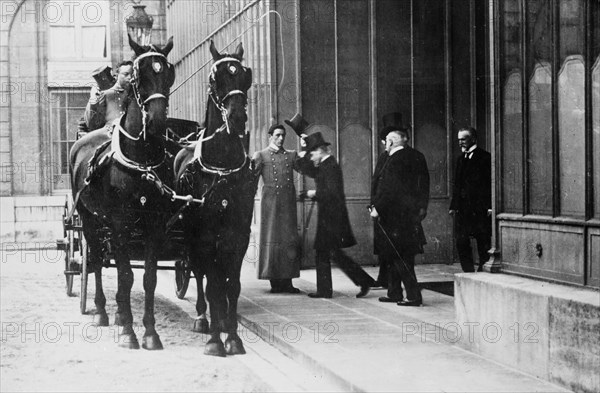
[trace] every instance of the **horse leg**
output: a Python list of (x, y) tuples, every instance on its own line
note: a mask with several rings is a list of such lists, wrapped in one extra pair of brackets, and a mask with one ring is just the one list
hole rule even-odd
[(161, 243), (156, 239), (151, 238), (146, 242), (145, 253), (146, 251), (143, 281), (143, 285), (145, 293), (145, 310), (143, 318), (143, 322), (145, 329), (142, 344), (142, 348), (149, 350), (159, 350), (163, 349), (162, 343), (155, 329), (154, 303), (155, 297), (155, 291), (157, 283), (157, 250), (156, 245)]
[(103, 291), (102, 276), (102, 263), (98, 264), (94, 264), (95, 288), (96, 288), (95, 297), (96, 312), (94, 316), (94, 323), (98, 326), (109, 326), (109, 321), (107, 313), (105, 308), (106, 302), (106, 298)]
[(196, 279), (197, 285), (197, 295), (196, 310), (198, 315), (194, 321), (194, 323), (192, 331), (199, 333), (206, 334), (210, 333), (209, 324), (206, 316), (207, 304), (205, 298), (204, 290), (203, 285), (203, 279), (204, 273), (202, 269), (198, 268), (194, 270), (194, 274)]
[(121, 332), (119, 333), (118, 346), (130, 349), (139, 349), (139, 344), (133, 329), (133, 319), (131, 311), (130, 297), (134, 279), (129, 257), (126, 250), (126, 243), (116, 244), (115, 251), (115, 261), (117, 265), (118, 277), (118, 289), (116, 294), (117, 310), (115, 320), (115, 324), (122, 326)]
[(228, 254), (226, 258), (227, 273), (226, 294), (228, 303), (226, 319), (226, 323), (228, 335), (225, 341), (225, 348), (228, 355), (246, 354), (243, 343), (237, 332), (238, 325), (237, 314), (237, 308), (238, 300), (241, 290), (240, 275), (244, 254), (238, 251)]
[(225, 283), (226, 279), (224, 268), (219, 266), (219, 262), (215, 260), (215, 253), (213, 253), (210, 259), (204, 259), (207, 263), (207, 296), (210, 308), (211, 321), (210, 326), (210, 333), (211, 337), (205, 346), (205, 350), (204, 354), (214, 356), (226, 356), (224, 345), (220, 337), (220, 333), (224, 330), (226, 311)]
[(96, 221), (95, 218), (84, 209), (80, 209), (82, 218), (84, 225), (84, 236), (88, 242), (89, 250), (89, 259), (88, 264), (90, 271), (94, 273), (95, 281), (95, 296), (94, 300), (96, 308), (96, 311), (94, 315), (94, 323), (98, 326), (108, 326), (109, 322), (105, 307), (106, 303), (106, 298), (103, 291), (102, 278), (102, 261), (103, 263), (102, 247), (101, 243), (97, 240), (97, 236), (99, 225)]

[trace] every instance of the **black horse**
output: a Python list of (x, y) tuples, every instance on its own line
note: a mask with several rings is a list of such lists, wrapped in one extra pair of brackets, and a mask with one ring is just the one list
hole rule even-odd
[[(241, 43), (233, 54), (220, 54), (211, 41), (210, 49), (214, 62), (211, 69), (209, 94), (205, 119), (205, 129), (200, 131), (195, 147), (181, 150), (175, 159), (175, 166), (177, 193), (190, 194), (205, 201), (203, 208), (192, 206), (184, 213), (182, 223), (191, 265), (197, 279), (198, 289), (197, 311), (201, 322), (206, 309), (202, 287), (202, 276), (207, 276), (207, 298), (210, 305), (210, 338), (205, 347), (205, 354), (217, 356), (246, 353), (241, 340), (237, 333), (237, 304), (240, 293), (240, 274), (243, 258), (248, 248), (254, 198), (258, 179), (254, 173), (248, 153), (249, 137), (245, 127), (247, 116), (246, 112), (247, 98), (246, 94), (252, 83), (251, 69), (242, 66), (243, 48)], [(229, 333), (224, 345), (220, 338), (220, 332)], [(195, 330), (202, 330), (196, 321)]]
[(70, 152), (70, 164), (72, 189), (77, 209), (82, 219), (84, 236), (89, 246), (88, 270), (95, 273), (96, 290), (95, 299), (96, 311), (95, 320), (99, 326), (108, 326), (108, 318), (105, 308), (106, 300), (102, 287), (101, 270), (108, 252), (113, 253), (118, 272), (117, 310), (115, 324), (123, 326), (119, 338), (119, 346), (138, 350), (139, 345), (132, 326), (133, 321), (130, 302), (130, 295), (134, 278), (130, 262), (130, 252), (133, 248), (132, 237), (139, 236), (143, 243), (141, 254), (145, 261), (143, 283), (145, 291), (145, 310), (143, 318), (145, 329), (142, 346), (146, 349), (162, 349), (162, 344), (155, 329), (154, 306), (154, 294), (156, 286), (157, 253), (166, 240), (165, 225), (172, 210), (170, 199), (163, 194), (157, 179), (167, 182), (173, 182), (172, 168), (165, 150), (165, 136), (169, 91), (175, 79), (174, 68), (165, 58), (173, 47), (172, 37), (163, 48), (140, 46), (129, 38), (129, 43), (135, 53), (129, 103), (125, 114), (108, 128), (104, 128), (91, 132), (75, 142)]

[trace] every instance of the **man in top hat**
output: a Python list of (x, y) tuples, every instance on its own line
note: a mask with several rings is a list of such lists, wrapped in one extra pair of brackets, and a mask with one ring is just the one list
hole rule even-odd
[[(380, 242), (382, 254), (386, 261), (390, 261), (388, 268), (388, 296), (379, 298), (383, 302), (395, 302), (401, 306), (421, 306), (422, 299), (414, 268), (414, 258), (417, 253), (423, 253), (423, 246), (426, 242), (421, 223), (426, 216), (429, 197), (429, 174), (424, 155), (408, 145), (409, 129), (401, 127), (388, 126), (381, 132), (387, 132), (386, 143), (389, 155), (376, 180), (375, 192), (372, 201), (371, 217), (379, 221), (386, 242)], [(406, 301), (403, 297), (402, 283), (406, 291)]]
[[(331, 298), (333, 293), (331, 271), (331, 261), (333, 260), (360, 290), (356, 297), (363, 297), (367, 295), (374, 281), (359, 265), (345, 254), (341, 249), (353, 246), (356, 242), (350, 224), (346, 207), (342, 173), (340, 166), (330, 152), (329, 143), (324, 140), (321, 132), (317, 131), (303, 138), (305, 146), (306, 153), (299, 163), (299, 169), (302, 173), (315, 179), (316, 190), (307, 190), (307, 196), (316, 200), (318, 209), (317, 227), (314, 245), (316, 252), (317, 291), (308, 295), (313, 298)], [(322, 130), (327, 126), (321, 126)]]
[(95, 130), (110, 124), (126, 112), (129, 101), (130, 85), (132, 76), (133, 64), (131, 61), (122, 61), (117, 68), (117, 79), (115, 84), (107, 90), (101, 91), (95, 88), (92, 88), (89, 101), (86, 107), (84, 118), (89, 130)]
[[(371, 204), (375, 196), (375, 192), (380, 173), (383, 168), (386, 161), (389, 156), (389, 150), (386, 144), (386, 137), (391, 129), (390, 126), (395, 127), (402, 127), (402, 115), (398, 112), (393, 112), (384, 115), (382, 119), (383, 123), (383, 126), (378, 133), (378, 137), (381, 142), (384, 149), (382, 153), (379, 155), (372, 178), (371, 187)], [(374, 254), (378, 256), (379, 270), (378, 276), (373, 286), (387, 288), (388, 286), (388, 266), (391, 261), (385, 261), (384, 255), (380, 251), (381, 247), (381, 243), (386, 241), (382, 232), (378, 224), (374, 222)]]
[(253, 159), (256, 170), (263, 180), (261, 200), (260, 239), (259, 257), (257, 272), (259, 279), (270, 279), (271, 293), (300, 293), (299, 289), (293, 287), (292, 278), (299, 278), (300, 266), (300, 255), (298, 251), (299, 243), (297, 228), (297, 219), (296, 196), (293, 175), (293, 170), (297, 168), (298, 157), (296, 151), (284, 149), (283, 145), (286, 137), (286, 132), (283, 125), (275, 124), (268, 129), (269, 143), (268, 147), (254, 154)]

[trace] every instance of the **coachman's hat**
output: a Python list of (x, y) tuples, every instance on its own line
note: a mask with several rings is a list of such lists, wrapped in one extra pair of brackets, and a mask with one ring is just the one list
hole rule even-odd
[(304, 138), (304, 140), (306, 144), (306, 151), (310, 152), (322, 146), (326, 146), (331, 144), (330, 143), (325, 141), (321, 133), (322, 132), (316, 132), (311, 134)]
[(292, 118), (291, 120), (285, 120), (285, 123), (290, 126), (299, 137), (300, 137), (309, 126), (310, 128), (310, 123), (304, 119), (300, 113), (296, 113)]
[(383, 128), (379, 130), (378, 136), (380, 140), (385, 140), (387, 135), (392, 131), (399, 131), (403, 129), (402, 122), (402, 117), (401, 113), (397, 112), (393, 112), (384, 115), (382, 119), (383, 123)]
[(92, 71), (92, 76), (95, 80), (100, 90), (105, 90), (110, 88), (116, 83), (116, 79), (112, 76), (112, 68), (106, 65), (98, 68)]

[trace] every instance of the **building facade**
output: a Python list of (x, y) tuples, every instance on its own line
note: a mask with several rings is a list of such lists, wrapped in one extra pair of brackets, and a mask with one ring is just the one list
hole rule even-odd
[[(131, 58), (133, 53), (128, 44), (125, 19), (132, 14), (135, 3), (130, 1), (99, 0), (89, 1), (2, 0), (0, 22), (0, 188), (2, 229), (0, 238), (3, 243), (33, 243), (51, 244), (53, 239), (62, 235), (61, 218), (66, 194), (70, 192), (68, 169), (68, 152), (76, 137), (79, 121), (83, 114), (93, 80), (90, 75), (94, 69), (104, 65), (116, 66), (120, 61)], [(148, 14), (154, 17), (153, 41), (166, 42), (165, 3), (161, 0), (144, 1)]]
[[(351, 223), (359, 244), (349, 250), (361, 263), (372, 264), (373, 225), (366, 208), (369, 203), (371, 175), (382, 146), (376, 138), (385, 113), (401, 112), (404, 124), (412, 126), (411, 144), (426, 156), (431, 176), (431, 200), (424, 228), (428, 243), (419, 263), (449, 263), (455, 258), (453, 221), (448, 214), (454, 163), (460, 152), (456, 139), (457, 127), (472, 126), (478, 130), (480, 146), (493, 153), (493, 245), (487, 269), (506, 274), (458, 276), (456, 290), (457, 314), (460, 321), (505, 321), (507, 330), (516, 323), (534, 323), (543, 333), (539, 346), (519, 347), (520, 343), (506, 342), (507, 353), (480, 341), (463, 344), (469, 349), (578, 391), (599, 391), (600, 383), (594, 372), (600, 365), (597, 331), (600, 327), (600, 106), (600, 0), (145, 0), (146, 10), (154, 19), (153, 43), (163, 44), (172, 34), (175, 46), (168, 58), (176, 67), (176, 79), (170, 99), (170, 116), (203, 122), (211, 60), (209, 46), (212, 39), (219, 51), (233, 51), (240, 41), (245, 48), (245, 65), (252, 68), (254, 81), (249, 93), (248, 107), (251, 153), (266, 146), (268, 125), (290, 118), (298, 111), (311, 123), (328, 125), (334, 132), (326, 136), (342, 168)], [(89, 94), (90, 72), (100, 65), (113, 64), (130, 56), (124, 22), (134, 3), (108, 0), (65, 2), (41, 0), (0, 0), (0, 179), (2, 242), (19, 242), (38, 238), (54, 241), (68, 188), (67, 155)], [(312, 245), (316, 220), (309, 221), (310, 202), (298, 201), (299, 233), (308, 226), (304, 266), (313, 264)], [(296, 176), (297, 190), (312, 188), (311, 180)], [(298, 139), (290, 132), (285, 148), (299, 149)], [(258, 257), (255, 240), (246, 257)], [(257, 199), (254, 218), (261, 217)]]

